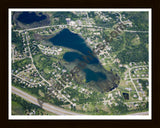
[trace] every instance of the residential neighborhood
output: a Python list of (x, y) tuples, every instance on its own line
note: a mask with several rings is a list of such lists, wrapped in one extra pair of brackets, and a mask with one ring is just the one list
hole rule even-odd
[[(130, 12), (108, 11), (109, 12), (97, 11), (73, 11), (71, 12), (43, 12), (43, 14), (39, 14), (36, 11), (34, 15), (46, 15), (46, 19), (36, 24), (37, 21), (27, 25), (18, 20), (18, 16), (23, 15), (23, 11), (22, 13), (15, 12), (13, 15), (11, 52), (11, 63), (12, 68), (11, 72), (12, 86), (39, 99), (43, 103), (49, 103), (67, 111), (83, 114), (94, 115), (124, 115), (130, 113), (141, 112), (150, 110), (148, 107), (150, 91), (150, 75), (149, 54), (148, 28), (148, 22), (141, 23), (143, 19), (136, 17), (147, 16), (148, 12), (143, 13), (139, 12), (134, 13)], [(65, 80), (61, 78), (68, 75), (74, 75), (70, 72), (79, 62), (85, 60), (81, 58), (82, 54), (85, 55), (85, 51), (79, 51), (79, 43), (75, 49), (75, 44), (70, 45), (67, 41), (77, 40), (77, 42), (82, 40), (82, 50), (86, 47), (97, 54), (93, 56), (98, 60), (98, 64), (95, 62), (88, 62), (86, 67), (76, 75), (79, 77), (73, 77), (70, 79)], [(40, 108), (36, 108), (32, 106), (32, 109), (25, 109), (25, 115), (35, 115), (38, 113), (48, 114), (48, 108), (46, 112)], [(110, 39), (110, 33), (114, 31), (117, 26), (122, 23), (126, 26), (125, 30), (118, 29), (117, 36), (112, 38), (112, 42), (107, 43), (106, 39)], [(109, 91), (103, 92), (99, 91), (102, 87), (110, 85), (115, 86)], [(14, 97), (14, 102), (18, 104), (17, 100), (23, 100), (15, 96)], [(105, 85), (104, 78), (108, 83)], [(64, 30), (68, 31), (63, 34)], [(61, 42), (66, 43), (64, 46)], [(55, 42), (51, 42), (52, 38)]]

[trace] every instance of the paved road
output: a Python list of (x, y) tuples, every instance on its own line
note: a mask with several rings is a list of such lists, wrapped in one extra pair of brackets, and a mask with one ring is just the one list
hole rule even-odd
[(149, 115), (149, 112), (141, 112), (137, 113), (129, 114), (130, 115)]
[[(140, 101), (141, 98), (138, 91), (134, 82), (133, 83), (134, 78), (131, 77), (131, 71), (133, 68), (144, 67), (149, 66), (147, 65), (139, 66), (135, 66), (131, 68), (128, 67), (128, 65), (124, 65), (124, 67), (126, 67), (129, 71), (128, 70), (129, 74), (130, 80), (134, 87), (136, 91)], [(141, 79), (140, 77), (139, 79)], [(143, 79), (143, 78), (142, 77), (142, 79)]]
[[(42, 108), (50, 112), (54, 113), (58, 115), (82, 115), (80, 114), (69, 111), (63, 109), (55, 106), (48, 103), (43, 103), (42, 106)], [(34, 97), (25, 92), (24, 92), (19, 89), (17, 89), (17, 88), (12, 86), (12, 93), (13, 93), (19, 96), (32, 103), (36, 105), (40, 106), (40, 105), (37, 98)]]
[[(123, 31), (128, 32), (135, 33), (133, 32), (138, 33), (148, 33), (148, 31), (139, 31), (129, 30), (125, 30)], [(117, 12), (120, 16), (120, 22), (124, 23), (125, 24), (124, 22), (126, 21), (122, 21), (122, 18), (121, 13)]]
[(148, 31), (138, 31), (128, 30), (124, 30), (125, 32), (138, 33), (148, 33)]

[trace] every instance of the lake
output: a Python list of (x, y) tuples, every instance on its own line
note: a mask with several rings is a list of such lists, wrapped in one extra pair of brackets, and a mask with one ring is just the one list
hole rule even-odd
[[(68, 52), (65, 53), (63, 57), (64, 60), (68, 62), (75, 62), (77, 59), (80, 62), (85, 62), (85, 63), (90, 65), (91, 64), (95, 64), (100, 65), (98, 58), (94, 55), (93, 54), (93, 51), (87, 45), (85, 41), (82, 37), (77, 34), (73, 33), (68, 29), (64, 29), (58, 33), (53, 37), (48, 40), (54, 44), (52, 45), (62, 46), (67, 48), (74, 49), (74, 51)], [(102, 79), (106, 79), (106, 75), (103, 73), (99, 72), (95, 72), (90, 69), (86, 68), (83, 69), (83, 71), (86, 75), (86, 82), (89, 82), (93, 80), (93, 81), (97, 81)], [(86, 57), (87, 59), (87, 61), (83, 58)], [(93, 56), (90, 55), (89, 52), (93, 55)], [(75, 52), (76, 51), (78, 52)]]
[[(89, 61), (88, 63), (91, 64), (95, 64), (93, 63), (98, 64), (99, 62), (99, 60), (94, 56), (92, 60), (88, 58), (90, 57), (87, 56), (92, 56), (88, 53), (90, 52), (92, 54), (93, 54), (92, 50), (87, 46), (85, 41), (82, 37), (77, 34), (73, 33), (68, 29), (62, 29), (64, 30), (60, 31), (57, 35), (52, 38), (49, 39), (49, 41), (53, 43), (53, 45), (61, 46), (76, 50), (80, 52), (81, 52), (81, 54), (77, 52), (75, 53), (66, 53), (66, 55), (64, 55), (64, 58), (65, 60), (70, 62), (72, 60), (74, 61), (76, 59), (83, 60), (83, 58), (81, 57), (85, 56), (87, 57)], [(71, 55), (72, 54), (74, 55)]]
[(84, 73), (85, 71), (86, 77), (86, 82), (88, 82), (92, 81), (92, 80), (97, 82), (98, 81), (105, 80), (106, 79), (106, 75), (103, 73), (99, 72), (95, 72), (87, 68), (83, 69)]
[(43, 13), (40, 13), (36, 12), (38, 13), (32, 12), (23, 12), (20, 14), (19, 15), (17, 19), (19, 21), (23, 23), (24, 24), (32, 24), (32, 23), (41, 21), (46, 19), (47, 17), (48, 16), (41, 14)]

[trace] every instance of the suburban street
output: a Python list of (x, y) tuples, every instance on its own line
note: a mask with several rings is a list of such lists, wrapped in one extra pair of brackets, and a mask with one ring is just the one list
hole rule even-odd
[[(65, 110), (61, 108), (59, 108), (55, 106), (48, 103), (43, 103), (42, 106), (43, 109), (56, 114), (59, 115), (82, 115), (77, 113), (76, 113)], [(19, 96), (32, 103), (36, 105), (40, 106), (40, 105), (37, 98), (34, 97), (25, 92), (24, 92), (19, 89), (17, 89), (17, 88), (12, 86), (12, 93), (13, 93)]]
[(129, 78), (135, 89), (139, 98), (140, 101), (141, 97), (142, 96), (140, 96), (136, 86), (134, 82), (133, 81), (133, 80), (142, 79), (150, 79), (148, 78), (132, 78), (131, 75), (131, 71), (133, 68), (144, 67), (149, 66), (147, 65), (139, 66), (135, 66), (131, 68), (128, 67), (128, 65), (124, 65), (124, 68), (125, 66), (128, 70), (126, 72), (128, 71), (129, 74)]

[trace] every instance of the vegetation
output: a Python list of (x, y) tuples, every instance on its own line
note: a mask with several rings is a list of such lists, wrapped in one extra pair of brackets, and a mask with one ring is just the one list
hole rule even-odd
[(79, 17), (78, 16), (71, 12), (62, 12), (64, 13), (60, 12), (54, 12), (53, 15), (54, 18), (59, 18), (59, 20), (54, 20), (54, 23), (57, 24), (67, 24), (66, 18), (71, 18), (71, 20), (75, 20)]
[(146, 87), (150, 84), (148, 84), (148, 80), (145, 80), (139, 79), (139, 81), (142, 85), (142, 88), (147, 94), (148, 97), (149, 89)]
[(20, 51), (18, 52), (23, 53), (24, 48), (22, 36), (19, 36), (18, 32), (16, 32), (12, 31), (12, 43), (16, 45), (15, 50)]
[(12, 70), (15, 70), (22, 71), (23, 66), (24, 67), (27, 68), (25, 66), (29, 64), (31, 64), (31, 59), (30, 58), (26, 58), (21, 60), (15, 62), (15, 63), (12, 64)]
[[(146, 37), (148, 37), (148, 35), (144, 34), (138, 34), (140, 35), (129, 33), (124, 33), (122, 36), (118, 37), (120, 39), (114, 39), (110, 44), (110, 45), (112, 48), (112, 50), (111, 51), (117, 55), (117, 58), (119, 58), (122, 64), (127, 64), (131, 62), (140, 62), (145, 61), (147, 64), (148, 60), (148, 47), (146, 45), (148, 41), (147, 42)], [(144, 40), (138, 40), (142, 43), (136, 43), (135, 39), (139, 37), (136, 36), (140, 36), (139, 35), (144, 38), (146, 39)]]
[(111, 52), (116, 52), (117, 53), (121, 51), (125, 48), (125, 43), (126, 41), (124, 35), (120, 36), (118, 36), (117, 39), (113, 39), (113, 41), (108, 44), (112, 47)]
[(126, 69), (125, 67), (121, 67), (119, 68), (121, 73), (123, 73), (127, 70)]
[(22, 106), (18, 103), (12, 100), (12, 115), (25, 115), (25, 111), (23, 107), (24, 106)]
[(127, 64), (131, 62), (144, 62), (142, 61), (148, 62), (148, 52), (146, 48), (145, 48), (143, 44), (139, 44), (141, 45), (131, 48), (127, 48), (121, 52), (119, 53), (117, 57), (120, 59), (122, 64)]
[(54, 61), (55, 63), (56, 59), (53, 57), (52, 57), (42, 54), (38, 54), (33, 57), (35, 66), (36, 66), (38, 70), (44, 78), (48, 80), (53, 76), (52, 72), (54, 71), (54, 67), (52, 65)]
[(24, 83), (17, 82), (13, 80), (12, 81), (12, 85), (19, 88), (20, 89), (28, 93), (37, 97), (40, 97), (41, 96), (39, 92), (40, 91), (44, 93), (45, 94), (47, 89), (46, 88), (45, 86), (41, 86), (40, 88), (40, 86), (34, 87), (29, 87)]
[(148, 21), (149, 17), (148, 19), (149, 16), (148, 12), (122, 12), (122, 16), (124, 14), (125, 15), (125, 19), (129, 19), (133, 24), (133, 26), (127, 29), (133, 30), (142, 31), (148, 31), (148, 23), (149, 25)]
[(45, 102), (47, 102), (58, 106), (66, 104), (68, 104), (68, 102), (65, 103), (57, 98), (57, 97), (53, 95), (49, 95), (49, 93), (47, 89), (47, 86), (43, 86), (39, 87), (41, 86), (32, 87), (28, 87), (26, 84), (12, 81), (12, 85), (32, 95)]
[(108, 20), (101, 19), (99, 15), (96, 15), (92, 13), (89, 14), (93, 17), (94, 17), (94, 20), (97, 26), (105, 27), (110, 28), (112, 28), (114, 24), (115, 25), (117, 23), (118, 23), (116, 19), (117, 19), (116, 15), (117, 16), (119, 15), (117, 13), (103, 12), (102, 11), (102, 15), (104, 15), (104, 17), (109, 18), (109, 17), (112, 19)]
[(12, 115), (30, 115), (28, 114), (37, 115), (48, 115), (48, 112), (47, 112), (40, 107), (29, 102), (18, 96), (14, 94), (12, 94)]
[(114, 103), (110, 106), (109, 107), (111, 111), (111, 114), (116, 115), (120, 115), (124, 114), (128, 112), (128, 108), (124, 103), (124, 99), (121, 97), (119, 97), (115, 99), (115, 101), (117, 104), (116, 106)]

